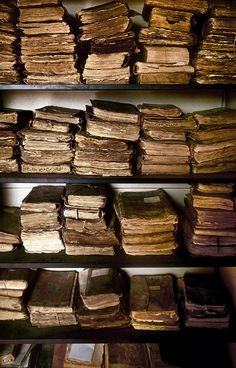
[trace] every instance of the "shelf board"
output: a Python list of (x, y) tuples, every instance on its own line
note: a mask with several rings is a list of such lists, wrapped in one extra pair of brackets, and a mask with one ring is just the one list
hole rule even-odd
[(236, 266), (236, 257), (192, 257), (187, 254), (166, 255), (152, 256), (132, 256), (128, 255), (122, 250), (118, 250), (114, 256), (72, 256), (66, 255), (64, 251), (57, 254), (35, 254), (25, 253), (23, 247), (12, 252), (1, 253), (0, 258), (0, 268), (44, 268), (48, 267), (53, 268), (78, 268), (113, 267), (117, 268), (138, 267), (153, 267), (157, 268), (162, 267), (231, 267)]
[(186, 183), (209, 182), (216, 182), (220, 183), (231, 182), (236, 182), (236, 173), (191, 174), (187, 175), (148, 175), (144, 176), (140, 175), (126, 176), (112, 176), (106, 177), (91, 175), (85, 175), (83, 176), (75, 174), (37, 174), (31, 173), (27, 174), (21, 173), (0, 173), (0, 183), (35, 183), (33, 182), (42, 183), (92, 183), (96, 184), (113, 183), (128, 183), (132, 184), (141, 183)]
[(13, 90), (26, 91), (38, 90), (40, 91), (47, 90), (51, 91), (52, 90), (76, 90), (87, 91), (110, 90), (136, 90), (140, 91), (145, 90), (187, 90), (194, 89), (198, 90), (205, 89), (224, 89), (228, 88), (233, 89), (235, 88), (236, 84), (195, 84), (143, 84), (142, 85), (136, 84), (99, 85), (73, 84), (48, 84), (42, 85), (38, 84), (34, 85), (20, 84), (4, 84), (0, 85), (0, 90), (5, 91)]
[(101, 342), (105, 343), (112, 342), (160, 342), (181, 341), (192, 339), (195, 341), (221, 341), (223, 342), (236, 340), (236, 332), (233, 326), (227, 329), (222, 330), (210, 329), (186, 328), (185, 327), (178, 331), (151, 331), (135, 330), (132, 326), (123, 328), (87, 329), (82, 328), (77, 325), (75, 326), (65, 326), (44, 328), (32, 327), (28, 319), (27, 321), (8, 321), (0, 322), (0, 327), (1, 331), (0, 336), (0, 343), (56, 343), (87, 343), (91, 342), (96, 343)]

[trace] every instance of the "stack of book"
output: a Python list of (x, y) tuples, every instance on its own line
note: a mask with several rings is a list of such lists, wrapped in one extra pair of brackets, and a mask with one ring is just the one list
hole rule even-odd
[(117, 194), (115, 201), (115, 210), (119, 220), (121, 227), (122, 245), (126, 253), (132, 255), (144, 255), (167, 254), (173, 254), (177, 248), (176, 235), (178, 220), (177, 215), (171, 204), (167, 195), (162, 189), (145, 192), (122, 192)]
[(79, 323), (82, 327), (96, 328), (119, 327), (123, 327), (128, 325), (130, 321), (128, 312), (127, 297), (125, 287), (124, 277), (121, 272), (115, 269), (109, 269), (86, 269), (80, 272), (79, 275), (80, 300), (76, 315)]
[(104, 348), (104, 344), (95, 344), (91, 343), (93, 344), (68, 344), (67, 346), (64, 363), (64, 368), (80, 368), (84, 367), (97, 368), (101, 368), (103, 363)]
[(132, 173), (132, 166), (131, 161), (133, 154), (133, 149), (128, 142), (117, 140), (91, 136), (84, 132), (77, 132), (75, 136), (76, 147), (75, 148), (75, 154), (73, 164), (75, 174), (86, 175), (117, 176), (130, 176)]
[(190, 64), (190, 56), (188, 48), (193, 46), (196, 40), (192, 25), (195, 18), (195, 14), (200, 14), (206, 12), (208, 5), (207, 0), (195, 0), (189, 4), (183, 0), (179, 1), (171, 0), (145, 0), (143, 11), (143, 17), (149, 24), (149, 28), (142, 28), (139, 33), (138, 38), (139, 43), (143, 46), (143, 60), (135, 63), (135, 71), (138, 83), (155, 83), (164, 84), (162, 83), (173, 84), (177, 83), (188, 84), (195, 69)]
[(29, 0), (16, 0), (20, 11), (18, 28), (21, 32), (21, 54), (20, 58), (25, 70), (25, 75), (24, 82), (28, 84), (40, 84), (61, 83), (76, 84), (80, 82), (80, 75), (75, 66), (76, 60), (76, 46), (75, 37), (71, 30), (69, 16), (59, 0), (37, 0), (33, 2)]
[(19, 132), (19, 136), (22, 138), (21, 145), (21, 156), (22, 160), (21, 167), (21, 171), (25, 173), (69, 173), (71, 170), (71, 165), (74, 155), (72, 146), (73, 142), (73, 135), (76, 130), (80, 129), (80, 125), (82, 121), (81, 112), (82, 111), (73, 109), (55, 106), (46, 106), (42, 108), (36, 109), (34, 113), (34, 118), (30, 121), (29, 126)]
[(0, 172), (19, 172), (19, 165), (18, 160), (19, 158), (17, 137), (17, 133), (22, 127), (26, 125), (28, 121), (31, 116), (31, 113), (27, 111), (11, 109), (9, 108), (1, 108), (0, 111)]
[(0, 84), (10, 84), (19, 83), (20, 81), (18, 70), (17, 62), (18, 57), (16, 49), (17, 49), (17, 32), (16, 25), (18, 12), (16, 6), (11, 2), (5, 2), (1, 1), (0, 6)]
[(3, 269), (0, 273), (0, 320), (21, 320), (28, 319), (28, 315), (27, 313), (26, 306), (28, 299), (30, 290), (33, 284), (35, 275), (35, 271), (28, 269)]
[(135, 275), (131, 277), (130, 305), (131, 311), (131, 321), (132, 325), (135, 329), (148, 330), (179, 330), (179, 318), (174, 287), (174, 283), (173, 276), (169, 274), (165, 274), (163, 275)]
[(0, 367), (5, 367), (5, 368), (9, 367), (20, 368), (28, 368), (33, 367), (33, 363), (35, 354), (35, 345), (31, 344), (3, 344), (5, 345), (0, 345)]
[(229, 326), (230, 316), (226, 300), (226, 295), (223, 284), (216, 274), (206, 273), (199, 274), (197, 273), (186, 273), (179, 281), (179, 286), (182, 299), (185, 325), (189, 327), (206, 328), (214, 328), (219, 329), (226, 328)]
[(35, 285), (27, 305), (28, 310), (30, 314), (30, 321), (33, 326), (42, 327), (76, 325), (77, 321), (75, 315), (75, 310), (77, 305), (78, 293), (78, 275), (76, 271), (69, 271), (65, 272), (61, 271), (56, 271), (40, 270), (37, 275)]
[(194, 113), (194, 117), (196, 120), (198, 125), (198, 129), (189, 133), (191, 154), (192, 158), (192, 169), (193, 173), (207, 173), (230, 172), (236, 170), (236, 110), (225, 108), (216, 108), (209, 110), (201, 111)]
[(187, 142), (186, 143), (187, 132), (196, 129), (197, 125), (194, 117), (190, 114), (184, 115), (180, 108), (173, 105), (165, 105), (143, 104), (138, 106), (141, 116), (141, 137), (139, 143), (138, 169), (140, 173), (145, 175), (156, 174), (190, 174), (190, 151)]
[(136, 45), (135, 40), (135, 35), (129, 31), (131, 24), (129, 7), (125, 2), (117, 0), (85, 9), (76, 13), (79, 26), (79, 41), (83, 43), (84, 41), (88, 43), (88, 55), (83, 70), (83, 80), (88, 84), (127, 84), (131, 75), (130, 68), (130, 61)]
[(59, 211), (61, 207), (62, 197), (64, 186), (35, 186), (23, 200), (21, 206), (21, 236), (25, 250), (30, 253), (57, 253), (64, 249), (64, 246), (61, 237), (61, 223), (59, 219)]
[(223, 83), (227, 84), (235, 83), (236, 79), (236, 65), (235, 44), (236, 22), (236, 11), (229, 8), (224, 8), (220, 3), (220, 7), (213, 7), (210, 12), (208, 19), (204, 26), (202, 38), (199, 44), (199, 48), (194, 58), (195, 72), (195, 81), (198, 83)]
[(20, 231), (20, 215), (19, 208), (11, 207), (2, 207), (4, 208), (0, 208), (0, 252), (8, 252), (13, 250), (19, 246), (21, 242)]
[(139, 123), (139, 112), (137, 108), (133, 105), (128, 103), (123, 103), (110, 101), (98, 100), (91, 100), (92, 106), (86, 106), (86, 130), (89, 135), (105, 138), (111, 138), (126, 141), (137, 141), (139, 137), (140, 124)]
[(191, 193), (187, 194), (185, 198), (185, 217), (184, 232), (185, 242), (190, 253), (197, 256), (236, 256), (236, 220), (235, 197), (232, 184), (198, 184), (192, 188)]
[[(71, 255), (114, 255), (114, 248), (119, 244), (112, 229), (106, 225), (104, 208), (107, 201), (107, 195), (104, 187), (100, 186), (81, 184), (67, 184), (64, 199), (64, 206), (63, 210), (64, 224), (62, 234), (66, 254)], [(111, 223), (111, 219), (107, 219), (109, 224)]]

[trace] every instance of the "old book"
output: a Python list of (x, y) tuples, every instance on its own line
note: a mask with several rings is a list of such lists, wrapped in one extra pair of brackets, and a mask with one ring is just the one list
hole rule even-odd
[(191, 114), (186, 114), (186, 115), (179, 118), (159, 118), (153, 115), (147, 116), (149, 115), (144, 115), (144, 116), (142, 120), (142, 129), (144, 133), (152, 137), (158, 136), (158, 132), (159, 130), (169, 132), (176, 132), (174, 133), (183, 132), (188, 132), (196, 129), (198, 127), (197, 126), (196, 122)]
[(30, 0), (17, 0), (17, 4), (19, 8), (30, 7), (34, 7), (32, 6), (39, 7), (47, 5), (46, 6), (52, 5), (51, 6), (61, 5), (61, 0), (35, 0), (33, 4)]
[(158, 190), (142, 192), (123, 192), (118, 194), (115, 200), (115, 209), (121, 224), (124, 228), (137, 225), (139, 228), (141, 220), (142, 225), (147, 225), (151, 223), (156, 225), (161, 224), (177, 224), (177, 216), (166, 194), (162, 189), (158, 189)]
[(57, 253), (63, 250), (64, 250), (64, 246), (63, 242), (61, 238), (61, 235), (59, 230), (49, 230), (47, 231), (43, 229), (42, 230), (38, 229), (35, 230), (27, 231), (22, 230), (21, 235), (22, 240), (25, 251), (31, 253)]
[(0, 146), (8, 146), (12, 147), (16, 145), (17, 143), (16, 137), (16, 133), (12, 130), (1, 130), (0, 133)]
[(159, 64), (181, 65), (188, 65), (189, 63), (189, 52), (187, 48), (180, 47), (154, 46), (144, 45), (143, 48), (144, 61), (150, 63), (157, 63), (157, 60)]
[(194, 131), (190, 133), (189, 138), (193, 140), (194, 141), (204, 144), (208, 144), (234, 140), (236, 139), (236, 127), (230, 127), (230, 130), (229, 128), (225, 128), (219, 129), (219, 128), (212, 130), (208, 130), (206, 129), (202, 130)]
[(59, 209), (61, 201), (62, 201), (62, 196), (64, 188), (63, 186), (49, 186), (45, 185), (45, 186), (41, 185), (43, 186), (35, 186), (23, 200), (21, 206), (21, 211), (32, 211), (41, 212), (41, 211), (45, 212), (49, 212), (54, 210)]
[(137, 106), (139, 110), (143, 115), (144, 117), (151, 118), (161, 119), (166, 118), (178, 118), (183, 115), (183, 114), (182, 110), (178, 107), (174, 105), (168, 104), (156, 104), (144, 103), (142, 104)]
[(194, 113), (194, 117), (200, 127), (223, 126), (221, 125), (228, 126), (235, 125), (236, 123), (236, 110), (224, 107), (220, 107), (222, 108), (215, 108), (213, 109), (196, 112)]
[(176, 73), (162, 72), (160, 73), (156, 72), (153, 72), (149, 73), (138, 73), (137, 76), (137, 83), (142, 84), (187, 84), (189, 83), (191, 78), (190, 74), (186, 73), (179, 73), (181, 72)]
[[(143, 137), (141, 137), (140, 142), (139, 144), (142, 151), (143, 152), (154, 156), (155, 155), (171, 156), (188, 157), (190, 156), (190, 153), (189, 148), (187, 144), (183, 142), (168, 142), (156, 141), (152, 139)], [(174, 149), (174, 153), (173, 155), (173, 151), (170, 151), (170, 149), (171, 145)]]
[(166, 0), (168, 1), (162, 0), (145, 0), (145, 6), (147, 6), (165, 8), (172, 10), (179, 10), (188, 12), (192, 12), (198, 14), (205, 13), (208, 9), (208, 2), (205, 0), (195, 0), (190, 3), (192, 4), (185, 4), (187, 3), (183, 0), (179, 0), (177, 4), (176, 1), (172, 0)]
[(89, 41), (98, 37), (107, 37), (112, 36), (118, 33), (120, 33), (127, 32), (130, 28), (131, 22), (128, 16), (124, 15), (120, 15), (122, 16), (119, 16), (107, 19), (102, 22), (99, 21), (94, 23), (82, 25), (80, 28), (81, 33), (80, 37), (80, 41)]
[(127, 31), (129, 32), (125, 32), (117, 34), (113, 36), (105, 37), (100, 37), (93, 40), (92, 39), (91, 46), (91, 53), (95, 53), (96, 55), (101, 54), (109, 53), (126, 52), (134, 51), (136, 47), (135, 34), (131, 31)]
[(185, 32), (191, 32), (192, 27), (191, 22), (193, 17), (193, 13), (185, 11), (181, 11), (177, 9), (169, 11), (171, 10), (168, 9), (155, 7), (151, 9), (150, 15), (148, 18), (145, 13), (143, 14), (145, 18), (149, 21), (149, 25), (152, 27), (158, 27), (171, 30), (175, 30)]
[(70, 27), (67, 23), (63, 21), (64, 22), (59, 21), (61, 22), (54, 22), (50, 23), (44, 22), (38, 23), (34, 22), (28, 23), (19, 22), (19, 28), (25, 36), (31, 36), (43, 34), (45, 35), (50, 34), (69, 34), (70, 32)]
[(129, 141), (137, 141), (139, 137), (139, 133), (140, 129), (138, 125), (128, 122), (124, 123), (113, 121), (108, 121), (97, 118), (91, 114), (87, 114), (86, 117), (87, 122), (86, 125), (86, 131), (91, 135), (100, 137), (117, 139)]
[(196, 41), (195, 35), (192, 33), (182, 32), (175, 30), (175, 31), (162, 28), (153, 27), (150, 27), (146, 28), (141, 28), (138, 35), (138, 39), (141, 44), (149, 45), (162, 46), (170, 46), (189, 47), (194, 45)]
[(79, 304), (76, 314), (77, 319), (79, 323), (82, 327), (87, 327), (95, 329), (100, 328), (107, 328), (126, 327), (130, 324), (129, 309), (128, 304), (127, 297), (121, 297), (119, 305), (111, 307), (95, 310), (90, 310), (86, 308), (81, 298)]
[(209, 209), (233, 211), (234, 209), (234, 201), (233, 197), (229, 194), (219, 193), (206, 193), (200, 192), (196, 190), (193, 190), (191, 194), (191, 198), (193, 206), (197, 208), (204, 208)]
[(79, 18), (82, 23), (82, 24), (86, 24), (98, 22), (106, 20), (110, 18), (117, 17), (123, 15), (128, 15), (129, 10), (128, 5), (121, 1), (114, 1), (95, 6), (85, 9), (80, 9), (82, 10), (76, 13), (76, 17)]
[(103, 231), (107, 229), (107, 227), (104, 218), (97, 219), (93, 220), (87, 219), (77, 219), (65, 218), (64, 223), (66, 229), (69, 230), (73, 230), (79, 232), (84, 232), (82, 231), (88, 232), (86, 231), (91, 232)]
[(26, 290), (32, 281), (35, 276), (35, 272), (33, 270), (29, 269), (3, 269), (0, 274), (0, 288), (3, 289), (24, 290)]
[(139, 329), (164, 330), (176, 330), (180, 327), (178, 325), (179, 319), (173, 284), (173, 277), (168, 274), (163, 275), (152, 275), (142, 276), (136, 275), (131, 277), (131, 290), (130, 303), (132, 323), (133, 327)]
[(24, 163), (26, 163), (30, 165), (44, 165), (46, 170), (48, 165), (49, 166), (53, 167), (54, 164), (55, 166), (55, 171), (57, 166), (58, 165), (63, 164), (67, 164), (69, 169), (70, 168), (70, 164), (74, 157), (73, 151), (69, 150), (59, 150), (61, 149), (55, 150), (37, 150), (33, 151), (30, 149), (21, 148), (21, 157)]
[(142, 62), (139, 61), (135, 63), (135, 71), (137, 74), (140, 73), (144, 74), (147, 73), (155, 73), (153, 72), (160, 73), (174, 73), (174, 74), (178, 73), (182, 73), (191, 74), (194, 72), (194, 68), (192, 66), (188, 65), (173, 65), (156, 63), (152, 63)]
[(105, 206), (107, 199), (107, 195), (104, 186), (99, 185), (79, 184), (67, 184), (66, 187), (65, 196), (66, 204), (70, 206), (76, 206), (88, 209), (91, 208), (102, 208)]
[(102, 367), (104, 351), (104, 344), (68, 344), (67, 346), (65, 359), (64, 363), (64, 367), (66, 368), (79, 367), (83, 368), (87, 367), (96, 368), (100, 368)]
[(46, 106), (35, 110), (35, 118), (55, 121), (59, 123), (63, 123), (79, 125), (81, 124), (82, 115), (82, 111), (81, 110), (68, 108), (57, 106)]
[(38, 173), (43, 174), (47, 173), (58, 174), (63, 174), (70, 173), (71, 171), (71, 169), (70, 164), (46, 165), (34, 165), (26, 163), (23, 162), (21, 165), (21, 172), (24, 173)]
[(226, 194), (233, 193), (233, 184), (229, 183), (216, 183), (218, 184), (210, 183), (197, 183), (196, 187), (198, 191), (206, 193), (224, 193)]
[(7, 289), (3, 288), (2, 290), (0, 287), (0, 295), (3, 296), (14, 297), (18, 298), (23, 296), (24, 290), (18, 289)]
[(186, 273), (183, 278), (183, 282), (181, 286), (183, 291), (183, 301), (185, 313), (185, 322), (186, 326), (212, 328), (226, 328), (229, 324), (229, 315), (228, 308), (226, 304), (226, 295), (222, 284), (215, 274), (200, 274)]
[(121, 273), (114, 269), (110, 268), (111, 269), (106, 268), (102, 269), (86, 269), (79, 272), (79, 276), (80, 294), (84, 304), (85, 304), (85, 307), (91, 310), (97, 310), (110, 307), (117, 306), (120, 302), (120, 298), (123, 292), (123, 279)]
[(20, 222), (19, 209), (17, 208), (11, 207), (6, 207), (1, 209), (0, 214), (0, 243), (11, 244), (16, 245), (21, 243), (20, 234)]
[(103, 119), (108, 121), (124, 123), (128, 122), (131, 123), (138, 124), (139, 120), (139, 114), (138, 109), (133, 105), (128, 103), (124, 103), (102, 100), (91, 100), (92, 108), (93, 115), (98, 118)]
[(28, 308), (30, 313), (39, 312), (49, 313), (54, 312), (69, 312), (73, 313), (73, 309), (75, 305), (75, 302), (77, 290), (77, 272), (73, 271), (69, 271), (65, 272), (61, 271), (55, 271), (41, 270), (38, 274), (34, 288), (28, 304)]
[(20, 9), (20, 22), (23, 23), (33, 23), (54, 22), (58, 22), (63, 21), (65, 14), (65, 9), (61, 6), (49, 6), (45, 5), (44, 7), (38, 6), (40, 7), (34, 7), (32, 8), (27, 6)]
[(148, 355), (145, 344), (139, 343), (140, 344), (134, 343), (127, 343), (129, 344), (121, 343), (110, 343), (105, 345), (105, 367), (108, 368), (124, 367), (131, 368), (148, 368), (149, 364)]
[[(71, 139), (71, 134), (52, 132), (48, 132), (26, 128), (21, 130), (20, 129), (19, 136), (25, 139), (23, 140), (26, 141), (38, 141), (47, 142), (48, 145), (50, 142), (55, 143), (70, 143)], [(39, 149), (38, 146), (37, 149)], [(25, 146), (25, 141), (24, 144)]]

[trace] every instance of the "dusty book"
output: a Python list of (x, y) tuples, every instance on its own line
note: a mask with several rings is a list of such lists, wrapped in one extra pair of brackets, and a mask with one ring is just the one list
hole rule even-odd
[(102, 268), (100, 269), (86, 269), (80, 272), (79, 273), (80, 294), (86, 307), (89, 309), (94, 310), (116, 306), (120, 303), (120, 298), (122, 295), (123, 281), (121, 273), (114, 269)]
[(60, 208), (60, 204), (62, 200), (62, 195), (64, 190), (64, 186), (51, 186), (44, 185), (40, 186), (35, 186), (23, 200), (21, 206), (21, 211), (45, 212), (49, 212), (54, 210), (58, 210)]
[(207, 12), (208, 8), (208, 4), (207, 0), (194, 0), (190, 3), (192, 4), (186, 4), (185, 0), (181, 0), (176, 3), (176, 1), (174, 0), (145, 0), (145, 6), (157, 7), (164, 8), (172, 10), (177, 10), (195, 13), (198, 14), (203, 14)]
[(143, 117), (160, 119), (167, 118), (178, 118), (182, 116), (183, 115), (183, 111), (177, 106), (170, 104), (156, 104), (144, 103), (137, 106), (138, 110), (140, 111), (143, 116)]
[(177, 330), (178, 328), (179, 319), (173, 283), (173, 276), (167, 274), (165, 275), (136, 275), (131, 277), (130, 303), (132, 323), (133, 327), (138, 329), (169, 330)]
[(149, 368), (149, 363), (147, 350), (145, 344), (140, 344), (134, 343), (130, 344), (120, 343), (110, 343), (105, 345), (105, 368), (114, 368), (118, 367), (125, 368), (123, 367), (132, 368)]
[(2, 269), (0, 275), (0, 288), (3, 289), (24, 290), (28, 288), (30, 284), (33, 280), (35, 276), (35, 271), (30, 269)]
[(171, 10), (163, 8), (157, 8), (155, 7), (151, 9), (151, 11), (149, 17), (146, 16), (145, 11), (144, 14), (145, 18), (149, 21), (149, 25), (154, 27), (158, 27), (171, 30), (176, 30), (184, 32), (191, 32), (192, 28), (191, 22), (193, 17), (193, 13), (184, 11), (181, 11), (177, 9), (175, 10)]
[(57, 106), (53, 106), (49, 105), (51, 106), (46, 106), (35, 110), (35, 118), (49, 120), (55, 121), (59, 123), (64, 123), (71, 124), (80, 125), (82, 117), (82, 112), (81, 110), (68, 108)]
[(92, 208), (98, 209), (100, 208), (104, 208), (107, 200), (107, 196), (105, 187), (100, 185), (78, 184), (67, 184), (65, 192), (65, 200), (67, 205), (76, 207), (89, 209)]
[(109, 121), (114, 121), (122, 123), (130, 122), (131, 123), (138, 124), (139, 120), (139, 114), (138, 109), (133, 105), (128, 103), (124, 103), (102, 100), (91, 100), (92, 108), (93, 115), (98, 118), (103, 119)]
[(206, 193), (196, 191), (198, 190), (193, 189), (191, 195), (191, 197), (192, 205), (197, 208), (214, 209), (224, 210), (229, 211), (233, 211), (234, 209), (234, 200), (232, 196), (233, 195), (221, 193)]
[(86, 9), (82, 9), (76, 13), (77, 18), (79, 18), (82, 23), (85, 24), (93, 23), (106, 20), (107, 19), (120, 16), (123, 15), (128, 15), (129, 9), (127, 4), (121, 1), (113, 1), (105, 4), (103, 4), (91, 7)]
[(73, 271), (69, 271), (65, 272), (61, 271), (53, 271), (41, 270), (38, 274), (35, 285), (28, 303), (28, 309), (30, 313), (41, 313), (45, 314), (49, 313), (73, 313), (76, 302), (78, 282), (77, 272)]

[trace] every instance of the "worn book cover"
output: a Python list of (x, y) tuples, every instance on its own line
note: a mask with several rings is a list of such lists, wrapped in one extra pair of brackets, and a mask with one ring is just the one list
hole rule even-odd
[(71, 124), (80, 125), (82, 117), (82, 112), (81, 110), (62, 107), (49, 105), (35, 110), (35, 118), (55, 121), (59, 123), (64, 123)]
[(62, 199), (62, 195), (64, 190), (64, 186), (53, 186), (41, 185), (39, 186), (35, 186), (23, 200), (21, 206), (21, 211), (32, 211), (41, 212), (41, 211), (45, 212), (49, 212), (60, 208), (60, 206)]
[(110, 268), (102, 268), (100, 269), (86, 269), (79, 272), (80, 295), (85, 305), (88, 309), (96, 310), (109, 307), (116, 306), (120, 303), (120, 298), (123, 292), (123, 286), (124, 281), (120, 272), (114, 269)]
[(124, 103), (102, 100), (91, 100), (93, 114), (98, 118), (116, 122), (125, 123), (129, 122), (131, 123), (138, 124), (139, 120), (139, 114), (138, 109), (133, 105), (128, 103)]
[(173, 283), (173, 277), (169, 274), (165, 275), (136, 275), (131, 277), (130, 305), (131, 311), (132, 323), (135, 328), (142, 329), (142, 322), (145, 330), (150, 324), (150, 329), (178, 329), (178, 323), (179, 319)]
[(35, 271), (31, 269), (22, 269), (18, 268), (20, 269), (2, 269), (0, 273), (0, 288), (3, 289), (24, 290), (26, 290), (34, 278), (35, 276)]
[(103, 185), (80, 184), (67, 184), (64, 197), (67, 205), (76, 207), (81, 208), (85, 208), (89, 210), (91, 208), (103, 208), (106, 204), (107, 198), (106, 189)]
[(62, 313), (73, 313), (74, 308), (77, 294), (77, 281), (77, 272), (73, 271), (53, 271), (41, 270), (38, 274), (35, 285), (28, 303), (28, 309), (30, 313), (38, 312), (45, 313), (51, 313), (55, 312)]

